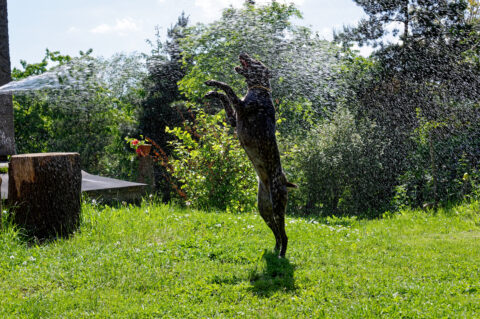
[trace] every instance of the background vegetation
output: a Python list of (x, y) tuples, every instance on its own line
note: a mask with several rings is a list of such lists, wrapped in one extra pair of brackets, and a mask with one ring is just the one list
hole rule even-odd
[[(187, 15), (181, 14), (163, 42), (159, 35), (151, 41), (152, 51), (145, 55), (116, 55), (108, 59), (93, 58), (90, 50), (73, 57), (47, 50), (43, 61), (32, 64), (22, 61), (22, 69), (14, 69), (12, 75), (17, 81), (39, 75), (48, 88), (14, 95), (17, 152), (78, 151), (84, 171), (133, 180), (139, 163), (124, 138), (145, 138), (155, 144), (156, 193), (138, 205), (100, 206), (94, 201), (83, 200), (81, 227), (70, 238), (41, 243), (25, 240), (22, 230), (11, 224), (12, 209), (0, 210), (0, 318), (157, 318), (243, 317), (288, 318), (442, 318), (446, 317), (477, 318), (480, 312), (479, 260), (480, 214), (480, 101), (480, 3), (475, 0), (419, 0), (415, 1), (357, 0), (369, 17), (335, 35), (335, 42), (323, 41), (311, 30), (291, 22), (302, 15), (294, 6), (273, 2), (262, 7), (248, 0), (241, 9), (227, 8), (214, 23), (190, 26)], [(272, 69), (273, 100), (277, 111), (277, 135), (285, 173), (300, 188), (291, 192), (286, 223), (290, 241), (287, 259), (279, 259), (270, 249), (274, 238), (255, 209), (256, 176), (219, 103), (204, 101), (204, 80), (213, 78), (230, 83), (239, 95), (247, 91), (243, 79), (233, 71), (239, 52), (248, 52)], [(353, 46), (367, 44), (376, 47), (371, 57), (361, 57)]]
[[(93, 58), (90, 51), (71, 57), (48, 51), (43, 61), (36, 64), (22, 63), (24, 69), (12, 71), (15, 79), (66, 69), (71, 72), (69, 89), (39, 91), (35, 94), (16, 94), (15, 99), (15, 119), (19, 152), (76, 151), (82, 155), (82, 168), (90, 172), (135, 180), (135, 155), (124, 142), (124, 136), (151, 138), (156, 144), (160, 155), (155, 169), (157, 194), (166, 202), (179, 201), (197, 208), (236, 211), (254, 211), (256, 186), (254, 174), (231, 128), (225, 125), (220, 104), (204, 101), (203, 96), (208, 89), (203, 82), (212, 78), (228, 82), (240, 96), (246, 91), (244, 80), (233, 71), (239, 52), (247, 52), (265, 63), (272, 71), (273, 100), (277, 111), (277, 127), (284, 168), (289, 179), (300, 185), (300, 189), (290, 193), (289, 213), (309, 215), (352, 215), (372, 217), (407, 206), (436, 206), (461, 201), (467, 196), (478, 194), (480, 149), (480, 114), (479, 3), (472, 0), (401, 1), (392, 5), (391, 1), (355, 1), (367, 12), (367, 18), (335, 35), (334, 42), (322, 40), (311, 29), (292, 23), (302, 15), (293, 5), (278, 4), (257, 5), (247, 0), (242, 8), (226, 8), (219, 19), (209, 24), (189, 25), (188, 16), (183, 13), (168, 32), (167, 39), (162, 41), (159, 35), (151, 41), (151, 53), (143, 56), (118, 55), (106, 60)], [(367, 59), (351, 48), (355, 45), (373, 45), (375, 51)]]

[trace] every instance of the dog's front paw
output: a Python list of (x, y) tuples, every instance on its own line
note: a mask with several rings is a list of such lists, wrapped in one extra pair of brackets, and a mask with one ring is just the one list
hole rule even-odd
[(218, 96), (218, 92), (214, 91), (210, 91), (206, 93), (204, 97), (207, 98), (213, 98)]
[(204, 82), (206, 85), (210, 86), (214, 86), (216, 81), (212, 80), (208, 80)]

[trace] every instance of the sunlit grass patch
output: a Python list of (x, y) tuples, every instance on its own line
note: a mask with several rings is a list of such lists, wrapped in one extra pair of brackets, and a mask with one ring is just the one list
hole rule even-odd
[(269, 317), (273, 318), (318, 317), (431, 317), (477, 317), (480, 310), (480, 273), (477, 268), (480, 261), (480, 242), (479, 203), (475, 202), (435, 213), (409, 210), (379, 220), (286, 218), (290, 244), (286, 260), (278, 259), (273, 251), (274, 238), (259, 215), (196, 211), (152, 203), (118, 208), (84, 204), (82, 226), (73, 237), (40, 245), (28, 245), (21, 241), (17, 231), (10, 225), (0, 233), (0, 317), (13, 318), (55, 317), (139, 318), (152, 317), (190, 318), (207, 317)]

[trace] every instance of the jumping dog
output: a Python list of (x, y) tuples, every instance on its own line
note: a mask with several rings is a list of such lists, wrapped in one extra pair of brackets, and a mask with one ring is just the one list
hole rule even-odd
[(205, 82), (206, 85), (215, 87), (225, 92), (210, 91), (206, 94), (206, 98), (218, 98), (222, 103), (225, 109), (228, 121), (236, 130), (238, 138), (248, 157), (253, 164), (258, 178), (258, 192), (257, 201), (259, 213), (273, 233), (276, 241), (275, 250), (279, 252), (279, 257), (285, 257), (288, 241), (285, 229), (285, 213), (287, 202), (287, 188), (297, 188), (295, 184), (288, 182), (282, 168), (276, 139), (275, 110), (272, 100), (270, 82), (270, 70), (262, 63), (252, 58), (247, 54), (243, 53), (239, 56), (241, 66), (235, 67), (235, 71), (246, 78), (248, 89), (246, 96), (242, 99), (238, 98), (230, 86), (222, 82), (211, 80)]

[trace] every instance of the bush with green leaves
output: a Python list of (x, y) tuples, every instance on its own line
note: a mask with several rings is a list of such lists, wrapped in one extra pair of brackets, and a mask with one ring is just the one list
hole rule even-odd
[(478, 110), (478, 105), (458, 105), (454, 104), (444, 110), (443, 115), (435, 118), (427, 118), (420, 109), (416, 109), (419, 126), (411, 135), (415, 147), (409, 155), (407, 170), (399, 177), (399, 184), (396, 189), (396, 195), (393, 202), (396, 207), (401, 208), (405, 206), (428, 206), (458, 201), (467, 196), (478, 194), (480, 183), (479, 167), (480, 163), (480, 114)]
[[(375, 121), (383, 135), (388, 137), (390, 144), (385, 150), (382, 162), (390, 177), (386, 182), (386, 187), (397, 190), (392, 203), (398, 208), (407, 205), (430, 205), (458, 200), (470, 192), (462, 176), (473, 176), (480, 160), (478, 127), (479, 115), (480, 86), (479, 5), (478, 0), (427, 0), (423, 1), (355, 0), (367, 15), (354, 27), (347, 27), (335, 37), (346, 46), (369, 44), (378, 49), (370, 56), (375, 65), (366, 81), (355, 87), (357, 102), (363, 115)], [(417, 116), (421, 109), (421, 119)]]
[(290, 205), (292, 209), (305, 214), (317, 214), (326, 216), (339, 214), (362, 215), (368, 212), (373, 214), (379, 211), (385, 203), (380, 199), (386, 197), (382, 194), (387, 191), (382, 187), (382, 170), (381, 157), (387, 141), (382, 141), (376, 133), (376, 125), (371, 121), (364, 119), (356, 120), (351, 111), (344, 107), (340, 107), (327, 119), (312, 129), (304, 140), (298, 141), (291, 153), (286, 159), (287, 170), (294, 170), (300, 189), (296, 191), (290, 192)]
[[(48, 51), (42, 63), (34, 64), (22, 63), (23, 70), (15, 69), (12, 74), (16, 81), (32, 75), (48, 74), (52, 83), (48, 83), (44, 89), (40, 82), (34, 90), (20, 93), (14, 95), (14, 109), (17, 149), (18, 153), (51, 152), (78, 152), (81, 157), (81, 167), (91, 173), (126, 178), (131, 177), (135, 155), (128, 153), (122, 138), (136, 129), (136, 108), (141, 96), (141, 91), (138, 85), (143, 75), (139, 56), (118, 54), (107, 60), (90, 57), (91, 51), (81, 52), (79, 57), (62, 56), (57, 52)], [(49, 67), (49, 62), (57, 63), (57, 66)]]
[(186, 202), (196, 208), (225, 210), (231, 212), (250, 212), (255, 210), (257, 182), (254, 170), (231, 127), (225, 122), (225, 111), (212, 115), (206, 114), (202, 109), (196, 108), (195, 120), (185, 121), (183, 127), (167, 128), (167, 132), (175, 136), (176, 140), (170, 142), (173, 147), (173, 154), (169, 162), (173, 168), (173, 177), (181, 183), (181, 188), (186, 194)]

